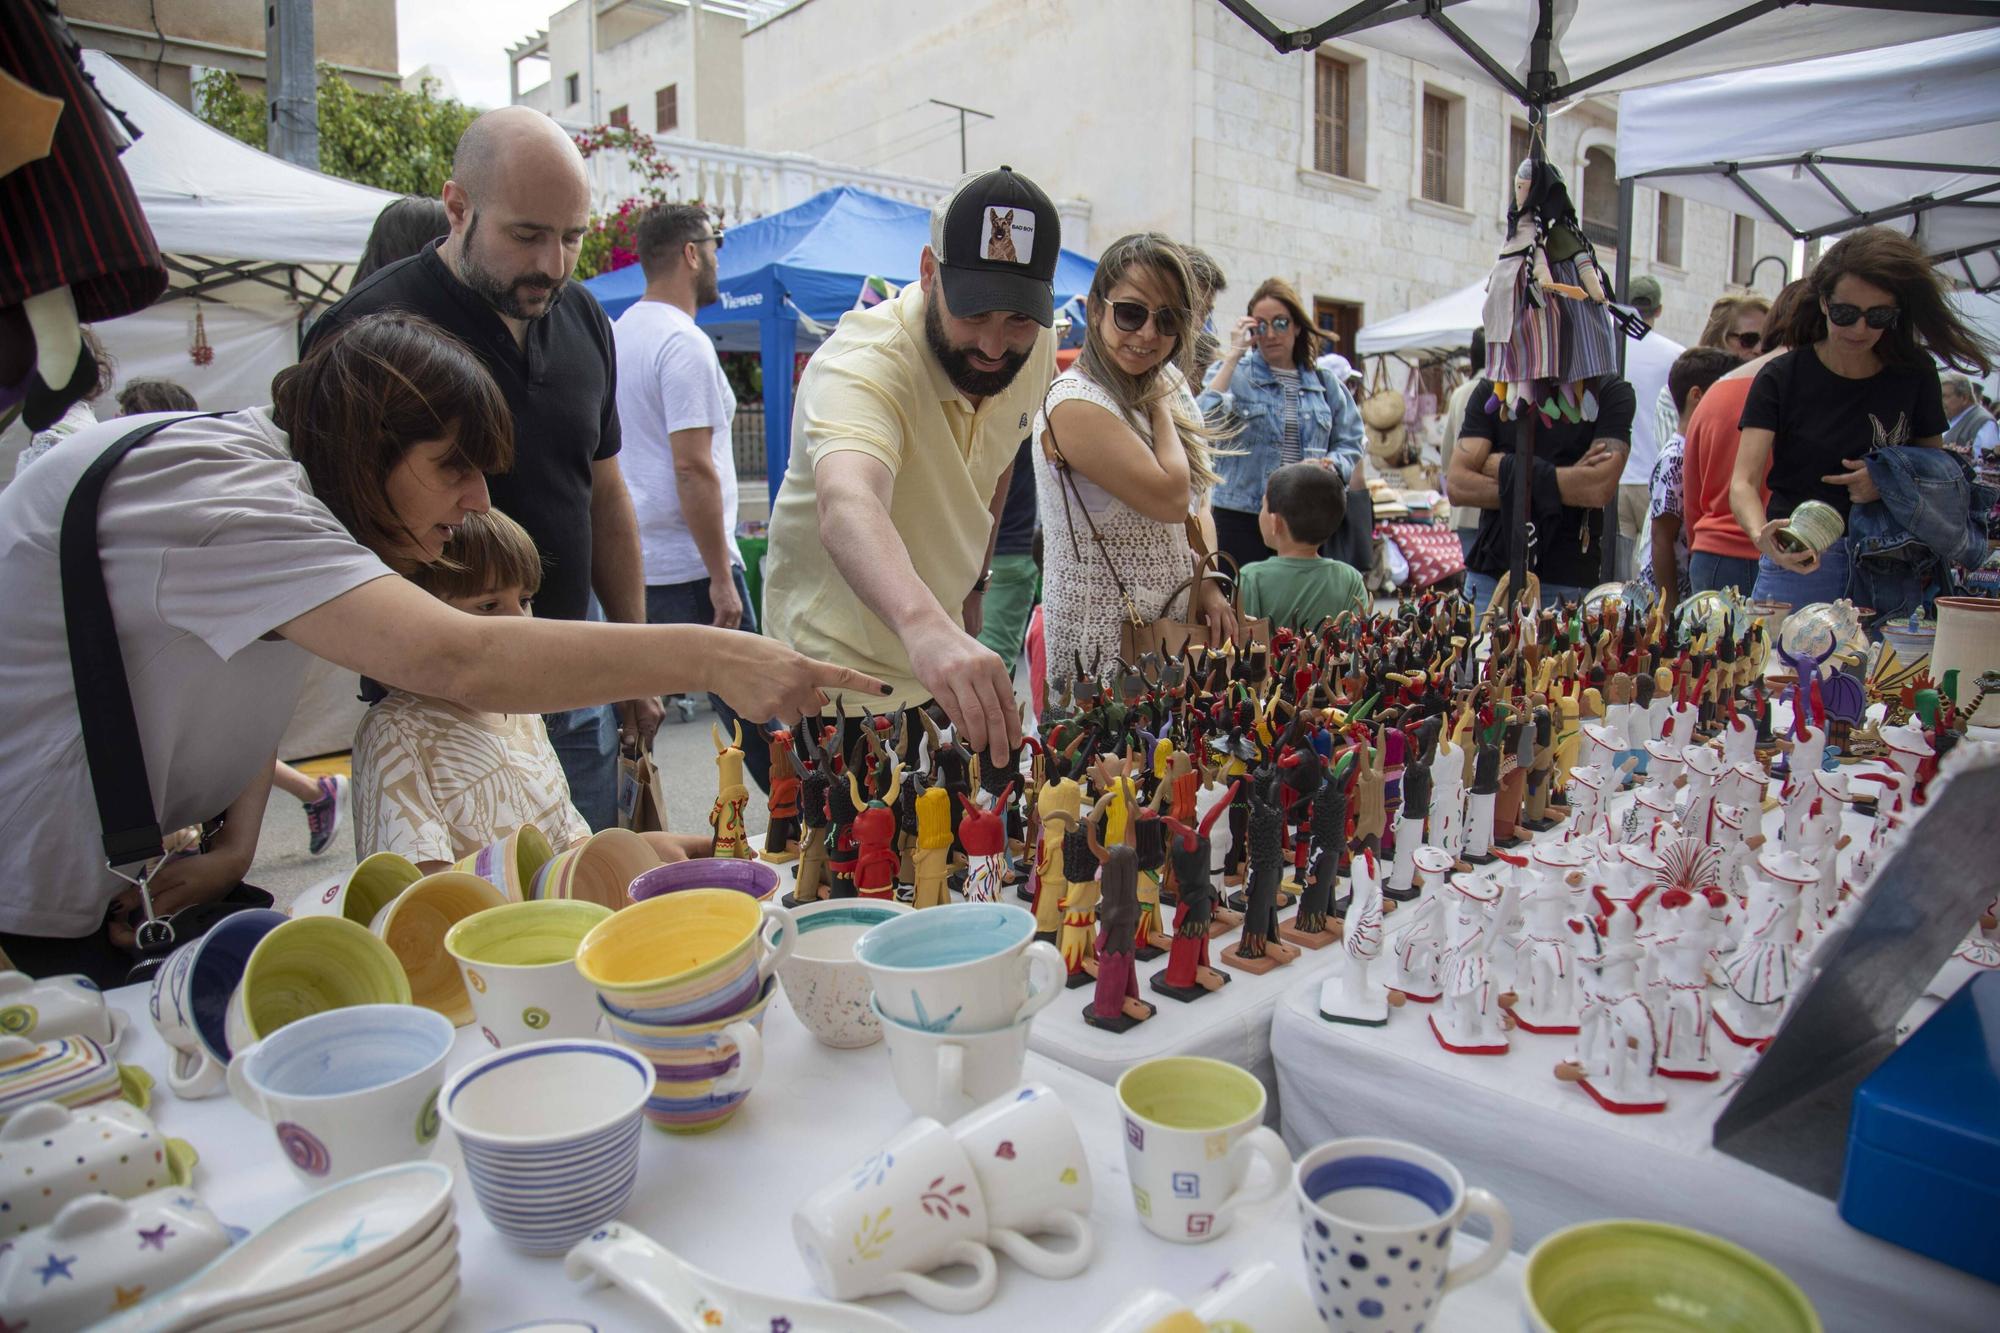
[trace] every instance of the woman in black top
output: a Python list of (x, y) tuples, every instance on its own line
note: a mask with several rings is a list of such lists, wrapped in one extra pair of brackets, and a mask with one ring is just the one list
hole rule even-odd
[(1989, 355), (1978, 337), (1957, 318), (1923, 249), (1891, 228), (1871, 227), (1846, 236), (1823, 255), (1810, 277), (1814, 299), (1800, 304), (1785, 341), (1794, 349), (1765, 365), (1746, 400), (1730, 493), (1732, 511), (1762, 553), (1754, 596), (1800, 606), (1844, 597), (1849, 577), (1846, 537), (1818, 555), (1781, 550), (1774, 537), (1798, 505), (1812, 499), (1831, 505), (1845, 519), (1852, 504), (1879, 499), (1865, 462), (1876, 449), (1909, 445), (1937, 447), (1946, 423), (1933, 353), (1956, 366), (1987, 368)]

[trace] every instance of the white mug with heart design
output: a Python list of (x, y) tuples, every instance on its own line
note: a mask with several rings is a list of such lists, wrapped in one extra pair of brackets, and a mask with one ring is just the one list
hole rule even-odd
[[(988, 1213), (978, 1179), (955, 1136), (937, 1120), (919, 1118), (878, 1151), (807, 1199), (793, 1215), (793, 1235), (814, 1281), (829, 1297), (844, 1301), (900, 1290), (937, 1310), (968, 1314), (987, 1306), (997, 1289), (997, 1268), (991, 1251), (983, 1242), (988, 1230)], [(927, 1275), (933, 1270), (953, 1265), (971, 1266), (975, 1278), (970, 1284), (949, 1283)]]
[[(1094, 1199), (1088, 1164), (1074, 1120), (1051, 1088), (1034, 1082), (972, 1111), (951, 1126), (976, 1175), (987, 1203), (989, 1242), (1029, 1271), (1045, 1278), (1069, 1278), (1083, 1271), (1094, 1255), (1094, 1236), (1087, 1219)], [(1045, 1234), (1063, 1237), (1069, 1243), (1056, 1250), (1037, 1243), (1032, 1237)]]

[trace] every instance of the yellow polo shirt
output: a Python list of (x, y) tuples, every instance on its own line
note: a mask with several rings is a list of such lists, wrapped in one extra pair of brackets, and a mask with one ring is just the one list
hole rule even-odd
[(999, 478), (1017, 454), (1054, 372), (1055, 336), (1045, 330), (1013, 384), (975, 409), (951, 383), (926, 346), (922, 287), (913, 281), (896, 298), (866, 311), (848, 313), (812, 358), (798, 387), (788, 467), (772, 510), (764, 585), (765, 630), (801, 653), (869, 673), (892, 685), (893, 697), (852, 697), (849, 706), (905, 707), (928, 699), (896, 634), (849, 588), (820, 541), (814, 469), (822, 458), (854, 450), (881, 461), (895, 476), (890, 516), (918, 575), (946, 610), (955, 613), (981, 574), (992, 523), (990, 504)]

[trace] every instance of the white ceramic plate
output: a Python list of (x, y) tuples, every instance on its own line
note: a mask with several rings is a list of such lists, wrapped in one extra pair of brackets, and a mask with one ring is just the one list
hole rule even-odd
[(392, 1317), (359, 1327), (355, 1333), (438, 1333), (450, 1319), (460, 1292), (460, 1282), (454, 1279), (438, 1304), (429, 1308), (411, 1324), (400, 1317)]
[[(260, 1305), (203, 1328), (203, 1333), (241, 1333), (282, 1328), (288, 1333), (343, 1332), (360, 1322), (406, 1308), (411, 1301), (430, 1292), (439, 1280), (449, 1281), (457, 1263), (459, 1235), (449, 1214), (419, 1243), (375, 1269), (365, 1270), (346, 1282), (304, 1296)], [(391, 1291), (398, 1293), (394, 1300), (383, 1299)]]

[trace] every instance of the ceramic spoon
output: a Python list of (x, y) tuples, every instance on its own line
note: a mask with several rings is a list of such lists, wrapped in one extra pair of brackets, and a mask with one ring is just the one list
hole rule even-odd
[(288, 1299), (343, 1282), (405, 1249), (428, 1234), (452, 1206), (452, 1172), (439, 1164), (418, 1162), (378, 1169), (319, 1192), (169, 1291), (95, 1327), (95, 1333), (171, 1333), (175, 1330), (206, 1328), (224, 1315), (278, 1299)]
[(594, 1285), (615, 1284), (652, 1305), (677, 1333), (701, 1333), (709, 1327), (789, 1327), (792, 1333), (911, 1333), (905, 1325), (889, 1317), (853, 1304), (781, 1299), (735, 1287), (682, 1260), (639, 1231), (620, 1223), (609, 1224), (572, 1248), (565, 1261), (565, 1273), (572, 1279), (594, 1278)]

